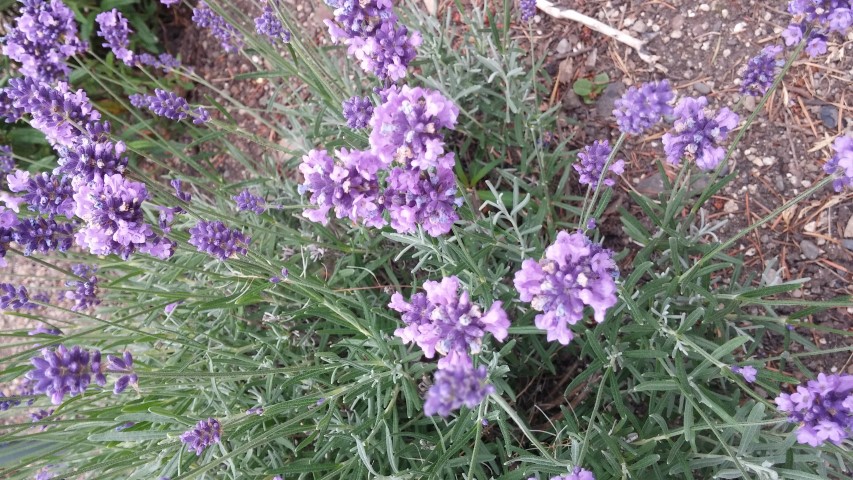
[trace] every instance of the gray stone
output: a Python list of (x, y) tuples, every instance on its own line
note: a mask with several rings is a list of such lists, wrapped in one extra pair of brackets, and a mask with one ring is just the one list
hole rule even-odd
[(597, 116), (600, 118), (606, 118), (611, 117), (613, 112), (615, 103), (622, 95), (625, 89), (625, 85), (621, 82), (615, 82), (608, 85), (602, 93), (596, 103), (595, 111)]
[(831, 105), (823, 105), (820, 109), (820, 118), (826, 128), (830, 129), (836, 129), (838, 122), (838, 109)]
[(847, 222), (846, 225), (844, 229), (843, 236), (846, 238), (853, 238), (853, 215), (851, 215), (851, 216)]
[(820, 250), (818, 246), (814, 243), (809, 240), (802, 240), (800, 243), (801, 252), (807, 259), (812, 260), (816, 260), (820, 255)]
[(664, 186), (660, 173), (656, 173), (644, 178), (639, 181), (636, 186), (636, 190), (642, 194), (649, 197), (655, 197), (663, 192)]
[(842, 245), (849, 250), (853, 251), (853, 240), (847, 239), (845, 239), (841, 241), (841, 243)]
[(556, 47), (556, 50), (558, 54), (564, 54), (569, 52), (570, 48), (570, 44), (568, 40), (564, 38), (560, 40)]
[(693, 85), (693, 89), (698, 93), (704, 95), (710, 94), (712, 90), (710, 86), (703, 82), (699, 82)]
[(750, 112), (753, 112), (756, 108), (757, 104), (756, 103), (756, 98), (751, 95), (747, 95), (743, 100), (743, 105), (746, 110)]

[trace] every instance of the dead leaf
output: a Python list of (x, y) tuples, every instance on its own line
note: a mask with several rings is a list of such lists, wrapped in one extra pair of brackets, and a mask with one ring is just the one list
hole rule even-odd
[(560, 63), (558, 73), (558, 79), (559, 83), (566, 84), (570, 84), (574, 75), (575, 68), (574, 67), (574, 60), (570, 57), (568, 57)]
[(424, 3), (429, 14), (433, 16), (437, 16), (437, 6), (438, 8), (437, 0), (424, 0)]

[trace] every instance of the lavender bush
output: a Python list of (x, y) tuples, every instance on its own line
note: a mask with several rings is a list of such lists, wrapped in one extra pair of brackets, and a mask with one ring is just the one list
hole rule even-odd
[[(35, 330), (7, 331), (18, 351), (2, 358), (0, 465), (5, 478), (301, 478), (609, 479), (614, 478), (850, 478), (853, 425), (853, 375), (810, 372), (798, 359), (816, 353), (803, 317), (823, 310), (853, 307), (850, 297), (808, 301), (788, 297), (803, 281), (767, 283), (741, 274), (742, 260), (724, 253), (738, 240), (819, 190), (853, 185), (853, 136), (838, 137), (824, 178), (731, 239), (718, 240), (704, 214), (706, 201), (741, 172), (729, 170), (731, 154), (755, 118), (735, 106), (711, 110), (706, 98), (685, 96), (664, 79), (629, 89), (612, 112), (620, 134), (614, 143), (602, 138), (575, 152), (549, 139), (556, 122), (556, 109), (539, 109), (547, 95), (540, 61), (510, 38), (508, 25), (535, 17), (535, 1), (468, 7), (451, 2), (445, 16), (431, 17), (417, 6), (384, 0), (327, 0), (330, 48), (316, 45), (290, 16), (290, 3), (261, 0), (252, 16), (225, 1), (162, 2), (164, 9), (196, 22), (225, 52), (244, 54), (279, 95), (261, 107), (245, 106), (170, 56), (138, 50), (122, 6), (88, 13), (110, 58), (102, 58), (80, 39), (74, 13), (60, 0), (22, 0), (2, 48), (16, 69), (0, 92), (0, 117), (39, 130), (55, 155), (49, 167), (1, 147), (0, 261), (38, 263), (56, 273), (58, 296), (30, 290), (26, 278), (0, 285), (0, 309), (42, 322)], [(850, 31), (853, 7), (849, 1), (793, 0), (786, 47), (769, 45), (749, 62), (740, 90), (765, 102), (802, 52), (819, 56), (834, 37)], [(622, 227), (632, 246), (615, 250), (597, 227), (625, 171), (622, 148), (627, 137), (658, 132), (664, 140), (657, 162), (668, 162), (680, 173), (658, 198), (630, 195), (646, 215), (641, 219), (621, 210)], [(805, 350), (773, 358), (756, 356), (762, 339), (773, 334)], [(209, 157), (226, 154), (246, 178), (224, 178)], [(272, 135), (235, 124), (232, 111), (240, 111)], [(703, 170), (711, 180), (695, 198), (690, 178)], [(187, 98), (175, 86), (203, 86), (210, 95)], [(530, 394), (550, 389), (557, 400), (549, 408)], [(85, 75), (99, 88), (97, 98), (74, 82)], [(246, 143), (264, 154), (243, 152)]]

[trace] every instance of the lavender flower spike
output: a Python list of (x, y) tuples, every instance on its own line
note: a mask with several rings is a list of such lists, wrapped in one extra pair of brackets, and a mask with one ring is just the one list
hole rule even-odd
[(243, 37), (237, 29), (216, 13), (205, 2), (201, 0), (193, 11), (192, 21), (202, 28), (208, 28), (213, 36), (219, 40), (222, 47), (226, 52), (235, 53), (243, 46)]
[(572, 472), (568, 474), (561, 475), (553, 477), (549, 480), (595, 480), (594, 474), (588, 470), (582, 468), (578, 466), (575, 466)]
[(437, 91), (414, 87), (404, 86), (400, 88), (390, 88), (387, 92), (387, 99), (379, 106), (375, 108), (370, 124), (372, 131), (369, 138), (371, 147), (387, 165), (395, 160), (401, 164), (425, 170), (438, 165), (438, 160), (444, 153), (444, 135), (441, 130), (445, 128), (451, 129), (456, 125), (459, 109), (455, 104)]
[(126, 350), (121, 358), (110, 355), (107, 356), (108, 364), (108, 370), (114, 372), (119, 372), (124, 374), (115, 382), (114, 389), (114, 394), (120, 394), (126, 389), (128, 385), (132, 385), (136, 386), (138, 382), (138, 377), (135, 372), (134, 374), (132, 354)]
[(23, 76), (39, 81), (51, 83), (67, 79), (70, 70), (65, 60), (88, 49), (88, 45), (77, 38), (78, 30), (73, 13), (61, 0), (18, 0), (22, 5), (20, 14), (16, 20), (15, 25), (2, 40), (3, 44), (2, 54), (21, 64), (20, 72)]
[(730, 368), (733, 373), (741, 375), (747, 383), (752, 383), (756, 381), (756, 377), (758, 372), (756, 368), (752, 366), (747, 366), (741, 367), (737, 365), (732, 365)]
[(373, 114), (374, 107), (369, 97), (354, 96), (342, 102), (343, 115), (350, 129), (361, 129), (367, 127)]
[(593, 309), (595, 321), (599, 323), (604, 321), (607, 310), (617, 303), (617, 291), (614, 278), (618, 272), (610, 251), (592, 242), (581, 232), (570, 234), (562, 230), (557, 236), (557, 241), (546, 249), (544, 257), (539, 261), (528, 259), (523, 262), (522, 267), (515, 275), (514, 284), (523, 302), (531, 302), (532, 309), (542, 312), (535, 317), (535, 325), (547, 332), (547, 340), (567, 345), (573, 339), (573, 332), (568, 328), (584, 318), (584, 309), (587, 305)]
[(262, 15), (254, 19), (257, 33), (265, 36), (274, 44), (278, 42), (286, 43), (290, 42), (291, 36), (291, 32), (285, 29), (281, 21), (277, 16), (273, 7), (268, 4), (264, 6)]
[(132, 32), (128, 26), (128, 21), (115, 7), (114, 10), (102, 12), (96, 16), (96, 20), (100, 28), (97, 34), (105, 40), (103, 46), (108, 48), (114, 53), (116, 57), (128, 65), (134, 65), (134, 55), (132, 51), (128, 49), (130, 43), (128, 37)]
[(194, 452), (199, 455), (208, 447), (214, 443), (220, 442), (221, 438), (221, 425), (219, 421), (213, 418), (209, 418), (206, 420), (199, 421), (196, 427), (184, 433), (180, 436), (180, 440), (187, 445), (189, 451)]
[(198, 124), (206, 123), (210, 118), (209, 113), (202, 107), (191, 109), (186, 100), (173, 93), (160, 89), (155, 89), (154, 95), (146, 96), (139, 94), (134, 94), (129, 97), (131, 104), (138, 108), (143, 108), (147, 109), (156, 115), (160, 116), (176, 121), (180, 121), (189, 117), (193, 117), (193, 123)]
[(480, 366), (475, 369), (471, 364), (470, 359), (447, 368), (440, 368), (436, 371), (433, 384), (427, 392), (424, 407), (424, 414), (429, 416), (436, 415), (446, 417), (453, 411), (465, 406), (469, 408), (474, 408), (478, 405), (490, 394), (494, 391), (494, 387), (486, 383), (487, 371), (485, 366)]
[(507, 336), (510, 323), (500, 301), (495, 301), (488, 310), (483, 312), (480, 306), (471, 302), (468, 291), (464, 290), (459, 294), (459, 279), (454, 276), (444, 278), (441, 282), (427, 281), (423, 287), (426, 293), (417, 293), (412, 296), (411, 303), (405, 301), (400, 293), (395, 293), (388, 307), (402, 314), (402, 319), (406, 326), (395, 330), (395, 336), (400, 337), (404, 343), (416, 343), (428, 358), (432, 358), (436, 352), (444, 356), (438, 363), (440, 368), (451, 368), (470, 361), (468, 355), (480, 353), (482, 346), (482, 339), (488, 331), (499, 341), (503, 341)]
[(579, 183), (589, 185), (593, 188), (597, 188), (600, 181), (607, 187), (613, 187), (617, 182), (607, 174), (621, 175), (624, 171), (624, 160), (617, 160), (611, 163), (606, 174), (603, 171), (608, 159), (612, 153), (612, 149), (607, 140), (601, 140), (583, 148), (577, 155), (579, 161), (573, 164), (573, 168), (579, 173)]
[(197, 248), (199, 252), (202, 252), (215, 257), (222, 261), (238, 255), (246, 255), (250, 238), (238, 231), (227, 228), (221, 221), (200, 221), (194, 227), (189, 230), (190, 236), (189, 243)]
[(788, 413), (790, 422), (799, 424), (797, 431), (797, 441), (802, 444), (806, 444), (817, 447), (827, 442), (839, 445), (853, 433), (853, 375), (827, 375), (820, 373), (817, 379), (809, 381), (805, 386), (799, 385), (795, 394), (782, 393), (775, 400), (779, 411)]
[(825, 173), (836, 176), (833, 185), (836, 192), (840, 192), (844, 187), (853, 187), (853, 136), (846, 135), (837, 138), (834, 142), (832, 147), (836, 153), (824, 166)]
[(665, 134), (662, 139), (668, 162), (674, 165), (679, 165), (682, 158), (694, 160), (699, 168), (706, 171), (714, 170), (720, 163), (725, 155), (725, 149), (720, 145), (732, 130), (738, 126), (739, 116), (727, 108), (722, 108), (716, 115), (707, 108), (708, 103), (705, 97), (694, 98), (688, 97), (681, 100), (674, 109), (674, 113), (677, 118), (672, 131)]
[(66, 282), (66, 286), (74, 289), (64, 293), (64, 299), (75, 301), (72, 310), (77, 311), (85, 310), (101, 303), (98, 297), (98, 278), (95, 274), (97, 270), (97, 267), (81, 264), (76, 264), (72, 266), (72, 272), (83, 280), (70, 280)]
[(23, 286), (14, 287), (16, 286), (6, 283), (0, 283), (0, 309), (7, 310), (31, 310), (37, 307), (37, 305), (30, 302), (27, 288)]
[(537, 9), (536, 4), (536, 0), (519, 0), (519, 10), (520, 18), (522, 22), (530, 22), (535, 17)]
[(251, 211), (258, 215), (262, 214), (266, 209), (266, 205), (264, 199), (251, 193), (247, 188), (237, 195), (232, 197), (240, 211)]
[(636, 87), (631, 87), (615, 104), (614, 116), (616, 117), (618, 126), (623, 133), (634, 135), (639, 135), (661, 121), (664, 116), (671, 115), (673, 110), (669, 104), (676, 97), (667, 79), (659, 82), (649, 82)]
[(741, 93), (759, 97), (764, 95), (775, 80), (780, 71), (780, 67), (785, 64), (783, 60), (777, 60), (778, 55), (782, 52), (782, 47), (777, 45), (772, 45), (764, 48), (760, 54), (750, 59), (743, 74), (741, 89)]
[(60, 344), (55, 350), (43, 349), (41, 358), (37, 357), (32, 359), (33, 369), (26, 376), (35, 383), (33, 389), (34, 393), (45, 393), (50, 397), (53, 404), (57, 405), (61, 403), (65, 395), (73, 396), (84, 393), (93, 379), (99, 385), (104, 385), (106, 380), (103, 374), (100, 351), (94, 350), (90, 352), (76, 345), (70, 349)]

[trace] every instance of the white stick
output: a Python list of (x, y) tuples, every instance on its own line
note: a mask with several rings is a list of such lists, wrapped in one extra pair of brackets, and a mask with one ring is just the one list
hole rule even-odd
[(645, 42), (586, 15), (571, 9), (562, 9), (557, 7), (551, 2), (547, 0), (537, 0), (536, 4), (538, 8), (547, 14), (555, 18), (566, 19), (580, 23), (588, 27), (593, 30), (627, 45), (635, 50), (642, 60), (652, 65), (656, 64), (659, 57), (647, 53), (644, 48)]

